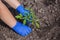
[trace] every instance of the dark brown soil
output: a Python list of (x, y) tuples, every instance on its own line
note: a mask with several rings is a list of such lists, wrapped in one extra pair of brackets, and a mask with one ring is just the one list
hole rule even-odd
[[(37, 29), (34, 27), (32, 28), (33, 30), (31, 34), (25, 37), (23, 37), (17, 34), (12, 30), (5, 24), (1, 21), (0, 22), (0, 40), (60, 40), (60, 0), (21, 0), (21, 3), (26, 7), (32, 8), (35, 12), (36, 15), (40, 20), (39, 24), (40, 22), (40, 27), (41, 28)], [(15, 10), (9, 6), (10, 7), (8, 7), (10, 11), (11, 11), (14, 16), (18, 14), (17, 13), (16, 10)], [(6, 4), (6, 3), (5, 2), (5, 4)]]

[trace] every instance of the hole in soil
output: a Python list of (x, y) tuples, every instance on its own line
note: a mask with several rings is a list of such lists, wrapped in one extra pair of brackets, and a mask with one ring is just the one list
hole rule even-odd
[(58, 34), (58, 37), (57, 35), (56, 40), (60, 40), (60, 34)]
[(55, 3), (56, 0), (45, 0), (44, 3), (47, 7), (48, 6), (52, 4), (56, 4)]
[(58, 18), (57, 22), (57, 26), (58, 24), (60, 27), (60, 18)]

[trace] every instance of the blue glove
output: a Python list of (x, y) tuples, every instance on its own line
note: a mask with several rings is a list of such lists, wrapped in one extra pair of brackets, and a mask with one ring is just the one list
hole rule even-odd
[[(30, 11), (25, 9), (23, 5), (19, 5), (16, 9), (19, 13), (20, 15), (20, 13), (24, 16), (28, 16), (30, 13)], [(27, 19), (27, 23), (30, 24), (31, 22), (30, 23)], [(32, 16), (30, 19), (32, 20)]]
[(29, 15), (30, 12), (29, 11), (25, 9), (23, 5), (19, 5), (16, 9), (19, 13), (20, 15), (20, 13), (24, 16), (25, 16)]
[(12, 28), (15, 32), (24, 37), (25, 36), (26, 36), (31, 33), (32, 29), (31, 28), (27, 26), (22, 24), (23, 23), (17, 22), (15, 26)]

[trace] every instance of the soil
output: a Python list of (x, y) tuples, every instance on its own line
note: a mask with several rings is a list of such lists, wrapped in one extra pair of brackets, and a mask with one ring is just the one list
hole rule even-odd
[[(35, 26), (33, 26), (35, 27), (31, 26), (33, 30), (31, 34), (25, 37), (23, 37), (19, 35), (9, 28), (6, 24), (1, 21), (0, 22), (0, 40), (60, 40), (60, 0), (20, 0), (21, 4), (22, 4), (26, 7), (32, 8), (34, 10), (37, 17), (38, 18), (40, 19), (39, 24), (40, 22), (40, 28), (38, 29), (37, 30)], [(4, 1), (4, 3), (9, 9), (14, 16), (14, 18), (17, 14), (16, 10), (9, 6), (8, 7), (8, 3), (7, 5)]]

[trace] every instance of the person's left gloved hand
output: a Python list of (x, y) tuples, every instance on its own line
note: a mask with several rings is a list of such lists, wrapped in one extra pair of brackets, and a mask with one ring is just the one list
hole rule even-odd
[(20, 13), (24, 16), (28, 16), (30, 13), (30, 11), (26, 9), (25, 9), (23, 5), (19, 5), (16, 9), (19, 13), (20, 15)]
[[(29, 16), (30, 12), (29, 10), (25, 9), (23, 5), (19, 5), (16, 9), (19, 13), (20, 14), (22, 14), (24, 16)], [(30, 24), (31, 22), (30, 23), (27, 19), (27, 23)], [(32, 20), (32, 16), (30, 19)]]

